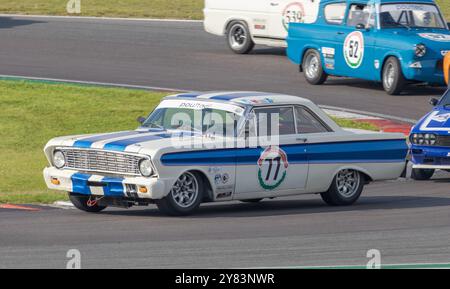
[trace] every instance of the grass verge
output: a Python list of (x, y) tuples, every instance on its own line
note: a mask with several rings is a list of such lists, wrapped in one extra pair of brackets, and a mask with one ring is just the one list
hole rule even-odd
[[(70, 135), (109, 132), (134, 129), (137, 125), (135, 120), (138, 115), (147, 115), (166, 93), (127, 89), (36, 82), (32, 81), (0, 80), (0, 102), (2, 106), (2, 112), (0, 116), (0, 130), (2, 134), (0, 141), (0, 203), (52, 203), (57, 200), (67, 200), (66, 194), (48, 190), (43, 180), (42, 169), (48, 164), (42, 151), (45, 143), (53, 137)], [(335, 119), (341, 126), (371, 130), (377, 129), (369, 124), (347, 120)]]
[[(204, 4), (204, 0), (122, 0), (118, 1), (102, 0), (81, 0), (81, 16), (106, 16), (111, 17), (162, 18), (195, 19), (203, 19), (202, 11)], [(0, 0), (0, 13), (23, 14), (63, 15), (67, 15), (66, 6), (69, 0), (24, 0), (18, 1), (4, 0)], [(437, 2), (448, 19), (450, 19), (450, 4), (448, 0), (437, 0)]]
[[(203, 15), (202, 11), (204, 4), (204, 0), (121, 0), (117, 1), (103, 0), (81, 0), (81, 14), (76, 15), (81, 16), (112, 17), (139, 18), (192, 19), (203, 19)], [(18, 1), (0, 0), (0, 13), (19, 14), (56, 15), (68, 15), (66, 7), (69, 0), (24, 0)]]
[(2, 106), (2, 112), (0, 116), (0, 130), (2, 134), (0, 141), (0, 203), (50, 203), (58, 199), (66, 199), (65, 194), (57, 193), (47, 190), (42, 176), (42, 170), (47, 164), (43, 151), (44, 144), (53, 137), (67, 135), (106, 132), (135, 129), (137, 125), (135, 120), (138, 115), (147, 115), (166, 93), (149, 92), (140, 90), (135, 90), (59, 84), (52, 84), (18, 81), (0, 81), (0, 102)]

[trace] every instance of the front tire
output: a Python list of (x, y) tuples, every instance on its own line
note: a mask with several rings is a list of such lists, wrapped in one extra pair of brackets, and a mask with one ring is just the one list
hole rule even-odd
[(434, 174), (435, 172), (435, 170), (431, 169), (413, 169), (411, 178), (418, 181), (423, 181), (430, 180)]
[(305, 54), (302, 63), (302, 69), (304, 72), (307, 82), (313, 85), (321, 85), (327, 80), (328, 76), (324, 70), (323, 67), (320, 54), (316, 50), (310, 49)]
[(186, 172), (179, 177), (173, 186), (169, 194), (163, 199), (155, 201), (159, 210), (165, 214), (172, 216), (182, 216), (194, 213), (199, 207), (203, 198), (204, 187), (205, 187), (201, 179), (198, 174), (191, 172)]
[(247, 25), (245, 23), (238, 21), (232, 22), (227, 30), (227, 40), (229, 48), (236, 54), (246, 54), (250, 53), (253, 49), (255, 45)]
[(386, 62), (383, 68), (382, 78), (383, 86), (384, 90), (390, 95), (397, 95), (401, 93), (407, 82), (403, 74), (399, 60), (395, 57), (389, 57)]
[(92, 213), (97, 213), (102, 211), (108, 207), (105, 206), (99, 206), (96, 202), (92, 202), (92, 200), (90, 196), (79, 195), (69, 194), (69, 198), (73, 205), (78, 209), (85, 212)]
[(348, 169), (338, 172), (333, 181), (333, 182), (328, 191), (321, 194), (323, 201), (329, 205), (334, 206), (346, 206), (354, 204), (360, 197), (364, 187), (364, 176), (360, 172), (353, 170), (346, 170)]

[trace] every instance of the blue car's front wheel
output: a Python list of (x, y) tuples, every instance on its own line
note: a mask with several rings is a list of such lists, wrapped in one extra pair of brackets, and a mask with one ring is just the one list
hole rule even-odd
[(389, 95), (396, 95), (400, 94), (407, 82), (403, 74), (399, 60), (395, 57), (389, 57), (386, 61), (384, 65), (383, 70), (382, 81), (384, 89)]
[(319, 52), (313, 49), (310, 49), (305, 53), (302, 64), (302, 69), (304, 72), (307, 82), (313, 85), (320, 85), (324, 83), (327, 79), (328, 75), (324, 70)]

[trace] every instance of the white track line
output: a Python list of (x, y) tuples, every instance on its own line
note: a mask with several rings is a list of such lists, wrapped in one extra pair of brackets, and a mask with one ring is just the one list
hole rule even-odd
[(153, 86), (131, 85), (127, 84), (109, 83), (103, 82), (87, 81), (73, 80), (63, 79), (51, 78), (33, 77), (17, 75), (1, 75), (0, 73), (0, 78), (9, 79), (33, 80), (38, 81), (58, 82), (62, 83), (77, 84), (83, 84), (101, 86), (113, 87), (122, 88), (141, 89), (148, 90), (162, 91), (173, 92), (188, 92), (188, 90), (181, 89), (177, 89), (161, 87)]
[(70, 20), (70, 19), (87, 20), (94, 20), (125, 21), (132, 21), (155, 22), (174, 22), (195, 23), (202, 23), (204, 20), (199, 20), (177, 19), (169, 19), (147, 18), (132, 18), (110, 17), (105, 17), (83, 16), (68, 16), (46, 15), (35, 15), (13, 14), (0, 14), (0, 17), (6, 17), (29, 18), (41, 18), (39, 19), (48, 18)]

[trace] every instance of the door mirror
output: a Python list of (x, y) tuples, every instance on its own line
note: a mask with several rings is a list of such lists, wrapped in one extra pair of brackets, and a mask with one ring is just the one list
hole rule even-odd
[(439, 104), (439, 100), (435, 98), (431, 98), (429, 101), (429, 103), (433, 106), (437, 106)]
[(357, 24), (356, 27), (357, 30), (366, 30), (366, 25), (365, 25), (361, 23), (359, 24)]
[(137, 122), (141, 124), (141, 125), (144, 124), (145, 120), (146, 122), (146, 118), (141, 116), (137, 118)]

